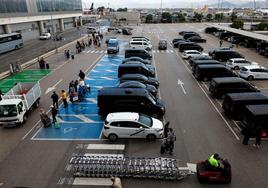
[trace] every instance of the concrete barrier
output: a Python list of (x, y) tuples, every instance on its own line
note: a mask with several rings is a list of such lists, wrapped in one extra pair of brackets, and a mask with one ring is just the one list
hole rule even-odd
[[(87, 38), (88, 36), (86, 35), (84, 36), (79, 38), (74, 41), (73, 41), (62, 46), (57, 48), (57, 49), (52, 50), (38, 57), (33, 59), (26, 62), (21, 65), (22, 69), (25, 69), (34, 64), (38, 62), (38, 59), (44, 57), (42, 58), (46, 58), (57, 53), (61, 52), (68, 47), (74, 44), (76, 44), (77, 40), (82, 40)], [(6, 71), (0, 74), (0, 80), (5, 78), (10, 75), (10, 71)]]

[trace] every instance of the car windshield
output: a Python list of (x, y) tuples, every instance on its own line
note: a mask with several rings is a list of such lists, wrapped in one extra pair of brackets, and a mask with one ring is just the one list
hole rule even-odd
[(17, 115), (17, 110), (16, 105), (3, 105), (1, 106), (0, 107), (0, 117), (12, 117)]
[(118, 45), (118, 43), (116, 42), (109, 42), (108, 45), (108, 47), (117, 47)]
[(149, 92), (149, 97), (148, 97), (151, 102), (155, 105), (156, 104), (156, 100), (154, 96), (152, 96)]
[(248, 69), (244, 67), (243, 68), (242, 66), (241, 71), (247, 71)]
[(152, 119), (149, 117), (145, 115), (141, 114), (139, 114), (139, 118), (138, 122), (145, 125), (149, 127), (152, 127)]

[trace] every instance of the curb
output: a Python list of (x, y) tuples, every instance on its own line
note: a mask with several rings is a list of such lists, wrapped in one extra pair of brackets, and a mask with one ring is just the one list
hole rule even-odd
[[(38, 62), (38, 58), (46, 58), (57, 53), (62, 51), (68, 47), (76, 43), (77, 40), (82, 40), (87, 38), (89, 36), (87, 35), (84, 36), (79, 38), (58, 48), (50, 51), (44, 54), (39, 56), (39, 57), (33, 59), (26, 62), (21, 65), (23, 71), (23, 69), (25, 69), (30, 66)], [(0, 74), (0, 80), (4, 79), (5, 78), (10, 75), (10, 71), (6, 71)]]

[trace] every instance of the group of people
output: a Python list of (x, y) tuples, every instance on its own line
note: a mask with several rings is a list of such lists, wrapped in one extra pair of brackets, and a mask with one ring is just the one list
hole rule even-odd
[(76, 49), (77, 53), (83, 52), (81, 51), (84, 50), (87, 46), (90, 47), (91, 47), (92, 43), (94, 46), (101, 47), (101, 42), (103, 38), (103, 34), (101, 34), (100, 32), (97, 34), (92, 33), (92, 38), (90, 35), (88, 41), (86, 42), (83, 41), (85, 40), (81, 40), (81, 42), (79, 41), (77, 41), (76, 45)]
[(169, 127), (170, 122), (167, 122), (164, 126), (164, 137), (162, 141), (160, 153), (163, 154), (164, 154), (166, 150), (169, 150), (169, 154), (171, 155), (173, 154), (174, 144), (175, 140), (176, 142), (176, 137), (175, 133), (173, 129)]
[(38, 59), (38, 61), (40, 69), (49, 69), (49, 64), (45, 61), (43, 57), (40, 58), (42, 59)]

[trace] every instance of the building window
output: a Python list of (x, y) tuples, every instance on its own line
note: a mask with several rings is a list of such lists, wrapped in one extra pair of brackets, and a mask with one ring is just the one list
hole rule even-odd
[(82, 11), (82, 4), (81, 0), (46, 0), (36, 0), (37, 7), (39, 12), (50, 12), (67, 11)]
[(0, 0), (0, 13), (20, 13), (27, 12), (27, 9), (26, 0)]

